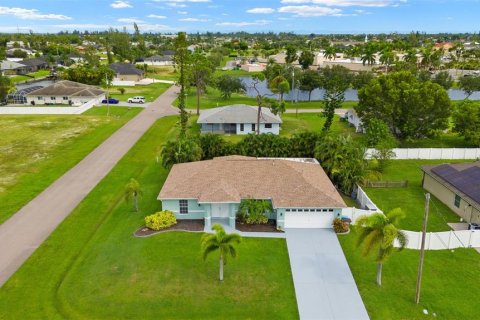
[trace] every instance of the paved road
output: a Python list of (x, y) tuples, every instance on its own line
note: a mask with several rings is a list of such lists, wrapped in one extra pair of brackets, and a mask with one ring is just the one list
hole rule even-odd
[(368, 314), (359, 293), (338, 239), (332, 229), (286, 229), (286, 238), (297, 301), (301, 320), (325, 319), (332, 320), (358, 320), (369, 319)]
[(4, 223), (0, 227), (0, 288), (35, 250), (75, 208), (94, 187), (99, 183), (125, 154), (150, 127), (158, 119), (165, 116), (177, 114), (179, 110), (170, 106), (176, 97), (177, 87), (171, 87), (161, 96), (106, 140), (79, 163), (71, 169)]

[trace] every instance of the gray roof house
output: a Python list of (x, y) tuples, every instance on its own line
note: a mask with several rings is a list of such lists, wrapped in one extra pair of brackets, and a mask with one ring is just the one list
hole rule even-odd
[(135, 67), (135, 65), (127, 63), (113, 63), (108, 66), (116, 73), (116, 74), (115, 78), (122, 81), (139, 81), (144, 78), (144, 71)]
[(23, 74), (27, 73), (26, 66), (20, 63), (12, 61), (5, 60), (0, 62), (0, 74), (9, 75), (19, 74)]
[[(247, 134), (256, 132), (257, 119), (258, 111), (258, 107), (248, 105), (238, 104), (236, 105), (232, 105), (210, 109), (203, 110), (200, 115), (197, 123), (201, 125), (201, 133), (239, 134)], [(277, 115), (273, 114), (268, 108), (262, 108), (259, 132), (262, 133), (270, 133), (278, 135), (280, 131), (280, 126), (282, 122), (281, 118)]]
[(32, 91), (26, 94), (27, 103), (34, 105), (39, 104), (82, 104), (94, 99), (100, 100), (105, 98), (105, 92), (94, 86), (84, 84), (66, 80), (63, 80), (46, 87), (40, 88), (37, 90)]

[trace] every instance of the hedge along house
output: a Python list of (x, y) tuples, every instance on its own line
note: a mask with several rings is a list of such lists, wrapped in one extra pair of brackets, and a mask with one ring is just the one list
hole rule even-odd
[(431, 166), (423, 166), (422, 169), (424, 173), (423, 182), (423, 188), (430, 192), (464, 220), (470, 223), (475, 223), (480, 224), (480, 161), (470, 163), (446, 164)]
[(158, 198), (162, 203), (162, 209), (173, 211), (178, 219), (204, 219), (206, 227), (210, 227), (213, 220), (221, 219), (228, 220), (228, 224), (234, 229), (236, 216), (240, 203), (244, 199), (270, 200), (274, 211), (267, 214), (270, 219), (275, 219), (278, 229), (291, 228), (332, 228), (333, 218), (341, 216), (342, 208), (346, 207), (345, 203), (319, 164), (315, 159), (300, 159), (258, 158), (239, 156), (228, 156), (208, 160), (174, 165), (170, 172)]
[[(255, 133), (256, 129), (258, 112), (258, 107), (240, 104), (204, 110), (203, 110), (200, 115), (197, 123), (201, 125), (201, 133), (237, 134), (244, 134)], [(278, 135), (280, 132), (280, 126), (282, 122), (281, 118), (277, 115), (273, 114), (268, 108), (262, 108), (262, 111), (260, 119), (260, 133), (269, 133)]]

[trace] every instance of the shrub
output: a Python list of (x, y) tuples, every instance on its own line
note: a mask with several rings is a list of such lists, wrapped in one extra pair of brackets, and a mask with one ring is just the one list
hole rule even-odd
[(241, 201), (241, 203), (237, 212), (237, 216), (240, 222), (248, 224), (264, 224), (268, 223), (268, 218), (266, 214), (267, 212), (271, 212), (273, 209), (270, 201), (265, 200), (245, 199)]
[(336, 233), (345, 233), (349, 231), (349, 225), (346, 221), (342, 221), (340, 218), (336, 218), (333, 222), (333, 228)]
[(159, 230), (167, 228), (172, 226), (176, 224), (177, 223), (176, 218), (173, 212), (169, 211), (161, 211), (154, 214), (145, 217), (145, 222), (147, 227), (153, 230)]

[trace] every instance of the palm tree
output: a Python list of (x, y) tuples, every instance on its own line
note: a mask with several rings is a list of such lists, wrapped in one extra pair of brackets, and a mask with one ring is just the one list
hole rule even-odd
[(416, 65), (417, 65), (418, 62), (417, 53), (415, 49), (409, 49), (403, 57), (403, 60), (408, 63), (410, 63)]
[(388, 50), (383, 50), (380, 55), (379, 62), (386, 66), (386, 73), (388, 73), (389, 67), (390, 65), (394, 63), (395, 59), (395, 55), (392, 51), (387, 49)]
[(375, 56), (376, 52), (376, 51), (372, 46), (368, 46), (364, 48), (363, 53), (361, 57), (361, 60), (364, 66), (366, 64), (370, 66), (375, 64), (376, 60)]
[(334, 46), (330, 46), (326, 48), (324, 52), (324, 58), (331, 60), (335, 60), (336, 56), (336, 48)]
[(139, 209), (138, 204), (138, 198), (142, 195), (142, 191), (141, 191), (139, 182), (133, 178), (132, 177), (125, 187), (125, 192), (124, 197), (127, 202), (133, 198), (135, 211), (138, 212)]
[(218, 250), (220, 251), (219, 270), (219, 277), (220, 281), (223, 281), (223, 276), (224, 266), (227, 262), (227, 257), (230, 256), (234, 258), (238, 255), (234, 244), (239, 244), (241, 241), (241, 236), (235, 233), (227, 234), (224, 229), (220, 224), (216, 224), (211, 227), (217, 233), (213, 234), (204, 234), (201, 239), (201, 248), (202, 252), (203, 260), (206, 260), (207, 256), (214, 251)]
[(381, 281), (383, 264), (389, 256), (393, 253), (395, 240), (398, 240), (400, 246), (398, 250), (402, 250), (406, 245), (408, 241), (405, 233), (401, 230), (397, 229), (398, 222), (405, 216), (403, 212), (400, 208), (395, 208), (385, 215), (382, 213), (376, 213), (369, 216), (363, 216), (359, 218), (356, 223), (361, 229), (358, 240), (358, 245), (364, 244), (363, 253), (364, 256), (368, 255), (378, 248), (376, 260), (377, 264), (377, 272), (376, 279), (377, 285), (381, 286)]

